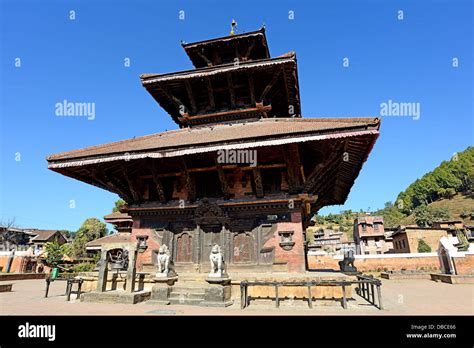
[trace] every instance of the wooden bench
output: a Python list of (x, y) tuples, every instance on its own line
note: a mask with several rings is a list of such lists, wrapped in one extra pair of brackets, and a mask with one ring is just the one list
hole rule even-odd
[[(346, 280), (339, 281), (335, 280), (309, 281), (241, 281), (240, 285), (241, 297), (241, 309), (246, 308), (250, 303), (250, 299), (256, 299), (248, 295), (248, 287), (253, 286), (267, 286), (274, 287), (275, 291), (275, 304), (278, 309), (280, 305), (279, 287), (286, 286), (302, 286), (307, 287), (308, 291), (308, 300), (307, 298), (309, 308), (312, 308), (313, 302), (312, 287), (323, 286), (338, 286), (342, 287), (342, 294), (341, 303), (343, 308), (347, 310), (347, 304), (346, 287), (350, 287), (355, 283), (357, 286), (356, 292), (367, 301), (382, 310), (381, 293), (381, 281), (376, 279), (364, 276), (357, 276), (357, 280), (350, 281)], [(375, 303), (374, 290), (375, 285), (377, 287), (378, 297), (378, 307)], [(371, 296), (370, 296), (369, 285), (371, 290)]]

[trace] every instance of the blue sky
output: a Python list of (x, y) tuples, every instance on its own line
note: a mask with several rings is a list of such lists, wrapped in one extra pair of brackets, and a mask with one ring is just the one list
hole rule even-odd
[[(420, 103), (421, 113), (419, 121), (409, 117), (383, 117), (380, 137), (354, 185), (345, 205), (322, 209), (322, 213), (382, 207), (415, 179), (473, 143), (473, 10), (472, 1), (193, 1), (43, 1), (1, 0), (1, 26), (0, 221), (15, 217), (18, 226), (76, 230), (87, 217), (102, 217), (111, 211), (116, 195), (48, 170), (45, 158), (48, 154), (169, 130), (177, 127), (139, 83), (140, 73), (162, 73), (193, 68), (180, 45), (181, 40), (189, 42), (227, 35), (233, 17), (238, 21), (237, 32), (257, 30), (265, 22), (272, 57), (293, 50), (297, 52), (303, 116), (308, 117), (377, 116), (380, 112), (380, 104), (387, 101)], [(93, 121), (83, 117), (56, 117), (54, 104), (66, 100), (76, 102), (95, 102), (97, 115)], [(124, 58), (129, 58), (132, 66), (124, 67)], [(349, 67), (342, 66), (346, 56), (349, 60)], [(69, 18), (71, 10), (75, 12), (75, 21)], [(458, 59), (458, 67), (453, 67), (453, 57)], [(184, 11), (184, 20), (179, 20), (180, 11)], [(294, 19), (289, 19), (289, 11), (293, 11)], [(399, 20), (399, 11), (403, 11), (403, 20)]]

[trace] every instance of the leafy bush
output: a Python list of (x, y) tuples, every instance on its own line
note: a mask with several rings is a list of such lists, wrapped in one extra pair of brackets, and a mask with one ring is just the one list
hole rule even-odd
[(431, 247), (422, 239), (421, 238), (418, 242), (418, 248), (417, 248), (419, 253), (423, 253), (430, 252), (432, 251)]
[(95, 266), (93, 263), (80, 263), (76, 265), (73, 268), (75, 273), (84, 272), (90, 272), (94, 270)]

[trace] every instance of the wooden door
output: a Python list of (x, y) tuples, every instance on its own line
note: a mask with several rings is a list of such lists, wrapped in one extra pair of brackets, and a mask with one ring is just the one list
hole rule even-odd
[(212, 231), (210, 232), (203, 232), (202, 235), (202, 245), (201, 262), (205, 263), (209, 262), (209, 258), (211, 251), (212, 247), (216, 244), (218, 244), (221, 248), (221, 252), (224, 252), (222, 243), (221, 233), (219, 232)]
[(234, 235), (233, 242), (233, 261), (236, 263), (249, 263), (253, 261), (252, 256), (252, 251), (254, 246), (253, 243), (253, 239), (251, 235), (247, 233), (239, 233)]
[(176, 245), (176, 262), (179, 263), (192, 263), (192, 236), (186, 233), (177, 236)]

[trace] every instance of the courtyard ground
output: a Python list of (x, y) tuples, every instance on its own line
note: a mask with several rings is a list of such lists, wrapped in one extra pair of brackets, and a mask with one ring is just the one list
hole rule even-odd
[(456, 285), (434, 282), (430, 280), (382, 280), (382, 295), (384, 310), (379, 310), (371, 305), (354, 293), (355, 300), (348, 303), (348, 309), (344, 310), (338, 302), (333, 301), (329, 304), (319, 305), (314, 305), (312, 309), (308, 308), (307, 303), (301, 300), (287, 300), (282, 303), (279, 309), (275, 308), (274, 303), (258, 300), (252, 301), (247, 309), (241, 310), (239, 300), (235, 301), (234, 305), (226, 308), (207, 308), (195, 306), (179, 305), (160, 306), (141, 303), (133, 305), (125, 304), (81, 303), (78, 299), (67, 302), (64, 294), (66, 282), (52, 282), (48, 298), (44, 298), (45, 280), (22, 280), (13, 282), (13, 291), (8, 293), (0, 293), (0, 314), (5, 315), (367, 315), (474, 315), (474, 284), (462, 284)]

